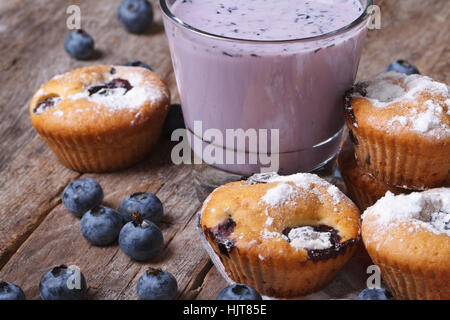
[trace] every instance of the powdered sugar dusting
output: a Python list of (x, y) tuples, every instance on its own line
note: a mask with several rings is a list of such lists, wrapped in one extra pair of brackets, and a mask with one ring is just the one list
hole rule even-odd
[[(432, 108), (428, 108), (425, 112), (418, 114), (416, 118), (413, 121), (413, 129), (419, 132), (424, 133), (425, 133), (435, 128), (437, 128), (441, 125), (440, 119), (437, 115), (436, 117), (436, 111), (432, 109), (434, 109), (441, 108), (439, 107), (430, 107)], [(439, 112), (442, 113), (442, 111)]]
[[(302, 173), (286, 176), (281, 176), (275, 173), (272, 173), (265, 175), (263, 183), (270, 183), (279, 182), (276, 186), (268, 190), (265, 195), (261, 197), (260, 204), (265, 204), (271, 207), (278, 207), (284, 205), (288, 205), (293, 203), (293, 199), (300, 194), (299, 188), (312, 193), (319, 197), (321, 201), (327, 200), (336, 205), (345, 199), (345, 195), (335, 186), (329, 183), (315, 174), (306, 173)], [(252, 184), (258, 183), (251, 176), (248, 181)], [(322, 192), (324, 188), (327, 192)], [(321, 186), (322, 190), (317, 189)]]
[[(433, 95), (441, 95), (444, 97), (448, 97), (449, 93), (448, 87), (446, 84), (435, 81), (431, 78), (426, 76), (415, 74), (413, 76), (390, 71), (379, 74), (369, 79), (361, 81), (359, 84), (366, 90), (366, 94), (364, 97), (370, 100), (376, 107), (386, 107), (390, 104), (397, 102), (404, 98), (410, 99), (414, 99), (418, 93), (427, 92)], [(362, 97), (358, 91), (354, 92), (354, 97)]]
[(374, 216), (379, 230), (378, 235), (388, 232), (388, 228), (406, 222), (412, 225), (409, 231), (412, 232), (425, 229), (435, 234), (445, 234), (450, 237), (450, 188), (439, 188), (429, 190), (421, 193), (417, 192), (406, 195), (395, 195), (388, 191), (384, 197), (377, 201), (375, 205), (367, 209), (362, 216), (363, 220), (370, 216)]
[(287, 237), (290, 239), (290, 245), (297, 249), (322, 250), (332, 247), (332, 244), (330, 240), (331, 236), (331, 232), (319, 232), (315, 231), (311, 226), (300, 227), (291, 229)]
[(64, 112), (60, 110), (56, 110), (54, 113), (55, 115), (59, 117), (63, 117), (64, 116)]
[(123, 88), (110, 89), (108, 94), (102, 95), (98, 94), (94, 94), (90, 96), (88, 91), (86, 90), (80, 93), (68, 96), (67, 98), (72, 100), (85, 99), (89, 101), (106, 107), (112, 110), (134, 109), (142, 107), (146, 102), (150, 101), (154, 102), (157, 98), (155, 97), (161, 96), (161, 92), (153, 88), (145, 87), (133, 87), (131, 90), (127, 91)]
[(277, 207), (281, 205), (289, 203), (298, 193), (298, 192), (291, 184), (281, 183), (273, 188), (269, 189), (265, 195), (261, 198), (261, 202), (262, 202), (272, 207)]
[[(81, 92), (73, 95), (69, 95), (67, 98), (74, 100), (81, 99), (87, 99), (87, 100), (104, 106), (112, 110), (135, 109), (140, 107), (149, 101), (154, 102), (167, 94), (160, 88), (156, 86), (152, 86), (147, 83), (146, 82), (141, 74), (137, 72), (131, 72), (127, 74), (126, 80), (131, 84), (132, 88), (128, 90), (124, 88), (116, 88), (110, 89), (104, 94), (90, 94), (87, 87)], [(108, 82), (115, 79), (116, 77), (108, 73), (105, 82)], [(91, 84), (90, 87), (97, 85), (102, 85), (100, 84)]]
[[(90, 83), (86, 78), (86, 73), (82, 73), (80, 77), (86, 83), (83, 91), (74, 94), (64, 95), (60, 99), (68, 99), (73, 100), (72, 105), (76, 108), (76, 112), (82, 108), (78, 108), (77, 100), (84, 99), (95, 104), (97, 106), (102, 106), (111, 111), (116, 111), (129, 109), (130, 110), (138, 109), (149, 102), (154, 103), (163, 98), (168, 98), (168, 93), (151, 78), (144, 77), (141, 73), (129, 68), (124, 75), (120, 76), (115, 72), (106, 72), (99, 78), (103, 79), (97, 83)], [(109, 82), (119, 80), (126, 82), (127, 80), (131, 88), (126, 88), (121, 86), (112, 88), (108, 87), (107, 90), (90, 92), (89, 89), (98, 86), (103, 86)], [(58, 75), (52, 78), (55, 80), (70, 76), (71, 72), (66, 74)], [(91, 76), (97, 79), (100, 75), (96, 72), (92, 72)], [(43, 95), (45, 92), (41, 89), (36, 95)], [(112, 67), (118, 69), (126, 67)], [(100, 113), (99, 109), (93, 111)], [(68, 87), (63, 88), (66, 92)]]
[[(388, 124), (389, 125), (396, 123), (419, 133), (433, 135), (439, 138), (450, 135), (450, 127), (443, 119), (449, 115), (449, 88), (446, 84), (435, 81), (428, 77), (420, 75), (407, 75), (394, 72), (385, 72), (366, 80), (362, 81), (357, 85), (365, 89), (364, 95), (356, 90), (351, 97), (363, 97), (369, 100), (375, 107), (382, 108), (390, 107), (394, 104), (405, 100), (412, 108), (408, 110), (408, 114), (399, 116), (394, 116)], [(433, 97), (420, 105), (416, 102), (418, 95), (424, 93), (430, 94)], [(444, 113), (444, 108), (448, 109)]]
[(270, 231), (267, 229), (263, 229), (260, 234), (262, 238), (267, 240), (271, 239), (278, 240), (284, 240), (288, 241), (289, 240), (286, 236), (279, 232), (274, 231)]
[(414, 131), (422, 133), (426, 133), (433, 132), (434, 129), (443, 129), (448, 131), (449, 127), (441, 121), (443, 114), (443, 109), (440, 105), (436, 104), (431, 100), (427, 100), (424, 104), (428, 108), (423, 112), (418, 113), (417, 110), (410, 110), (411, 115), (409, 117), (403, 116), (397, 116), (393, 117), (389, 123), (390, 126), (396, 122), (400, 123), (402, 127), (410, 126)]
[(315, 187), (319, 186), (326, 188), (326, 192), (331, 198), (332, 203), (337, 204), (344, 199), (344, 194), (335, 186), (329, 183), (325, 180), (314, 174), (306, 173), (297, 173), (297, 174), (286, 176), (277, 176), (272, 178), (270, 182), (292, 182), (297, 186), (303, 189), (308, 190), (320, 197), (322, 196), (322, 192)]
[(373, 99), (378, 103), (374, 105), (381, 106), (386, 103), (390, 103), (401, 97), (405, 95), (405, 90), (399, 85), (395, 84), (390, 81), (379, 81), (381, 82), (376, 82), (369, 84), (366, 90), (368, 98)]

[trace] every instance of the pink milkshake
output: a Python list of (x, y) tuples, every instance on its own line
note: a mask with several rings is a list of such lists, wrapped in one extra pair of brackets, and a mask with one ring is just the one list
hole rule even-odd
[[(356, 75), (368, 20), (367, 7), (372, 4), (370, 0), (161, 0), (161, 6), (186, 124), (192, 138), (199, 140), (204, 148), (211, 144), (238, 155), (243, 153), (248, 161), (253, 153), (261, 153), (260, 145), (254, 146), (248, 140), (242, 149), (219, 140), (208, 140), (198, 132), (194, 132), (194, 121), (201, 121), (203, 131), (212, 128), (219, 129), (225, 137), (226, 129), (268, 129), (268, 136), (264, 137), (268, 150), (277, 153), (279, 164), (278, 171), (283, 174), (312, 171), (322, 166), (335, 157), (339, 147), (344, 126), (343, 105), (343, 95), (352, 85)], [(216, 168), (243, 175), (250, 175), (269, 165), (259, 162), (245, 161), (225, 162), (225, 155), (223, 162), (212, 163)], [(271, 129), (279, 129), (279, 142), (271, 138)]]

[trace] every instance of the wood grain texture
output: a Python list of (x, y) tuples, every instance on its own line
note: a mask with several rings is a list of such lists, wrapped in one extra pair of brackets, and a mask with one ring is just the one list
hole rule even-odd
[[(130, 169), (110, 174), (87, 175), (98, 180), (105, 190), (105, 204), (117, 208), (121, 200), (134, 191), (149, 191), (157, 194), (164, 203), (166, 214), (161, 226), (165, 240), (165, 247), (155, 260), (145, 263), (132, 263), (120, 250), (117, 245), (101, 248), (90, 246), (80, 233), (79, 221), (66, 211), (59, 200), (64, 186), (81, 175), (62, 166), (33, 129), (29, 121), (28, 102), (36, 89), (54, 75), (82, 66), (94, 64), (121, 64), (131, 60), (141, 60), (149, 64), (169, 84), (174, 102), (178, 102), (178, 96), (160, 13), (155, 0), (155, 24), (149, 33), (137, 36), (126, 33), (120, 26), (116, 18), (116, 10), (121, 0), (74, 1), (70, 0), (17, 0), (0, 2), (0, 202), (0, 278), (15, 282), (24, 289), (29, 300), (37, 298), (39, 278), (52, 266), (63, 263), (79, 265), (89, 281), (89, 299), (136, 299), (135, 284), (148, 265), (162, 267), (175, 275), (179, 284), (178, 297), (182, 299), (213, 299), (226, 284), (208, 258), (197, 237), (195, 214), (200, 205), (195, 194), (190, 166), (173, 166), (170, 161), (171, 143), (162, 141), (153, 155), (145, 161)], [(382, 29), (369, 31), (357, 78), (363, 78), (382, 71), (391, 61), (401, 58), (414, 62), (424, 74), (449, 83), (450, 75), (449, 24), (450, 2), (446, 0), (410, 1), (381, 0), (376, 2), (382, 9)], [(95, 38), (97, 53), (95, 59), (83, 62), (71, 59), (63, 50), (63, 41), (68, 31), (66, 27), (66, 8), (72, 4), (79, 4), (82, 15), (82, 27)]]

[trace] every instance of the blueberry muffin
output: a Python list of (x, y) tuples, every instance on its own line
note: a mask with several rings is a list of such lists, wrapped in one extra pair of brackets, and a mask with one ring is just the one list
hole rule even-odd
[(389, 185), (409, 189), (419, 190), (447, 185), (449, 181), (450, 161), (450, 99), (448, 86), (421, 75), (407, 75), (394, 72), (386, 72), (358, 83), (346, 94), (346, 119), (354, 145), (359, 166), (379, 180)]
[(397, 299), (435, 299), (450, 300), (450, 188), (437, 188), (421, 192), (415, 192), (408, 195), (395, 195), (389, 192), (373, 206), (367, 209), (363, 214), (362, 231), (362, 238), (365, 246), (374, 263), (381, 269), (383, 280)]
[(141, 160), (149, 154), (159, 137), (170, 103), (170, 95), (167, 86), (157, 75), (146, 69), (137, 67), (109, 66), (88, 66), (55, 77), (40, 88), (32, 98), (29, 110), (33, 126), (64, 165), (74, 170), (82, 172), (96, 172), (113, 171), (128, 167)]
[(313, 174), (297, 174), (289, 176), (279, 176), (275, 174), (259, 174), (251, 177), (246, 181), (232, 182), (218, 188), (205, 200), (201, 210), (200, 223), (206, 239), (220, 259), (227, 273), (232, 280), (239, 283), (246, 283), (265, 295), (277, 297), (296, 297), (309, 294), (327, 285), (354, 253), (359, 237), (359, 225), (360, 213), (356, 206), (337, 188)]

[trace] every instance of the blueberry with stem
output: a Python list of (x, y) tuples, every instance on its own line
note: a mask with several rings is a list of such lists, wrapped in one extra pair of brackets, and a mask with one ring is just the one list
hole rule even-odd
[(132, 259), (138, 261), (146, 261), (153, 258), (163, 247), (163, 236), (159, 228), (152, 222), (148, 220), (144, 220), (139, 211), (137, 211), (133, 214), (132, 221), (127, 223), (122, 229), (119, 236), (119, 244), (122, 251)]

